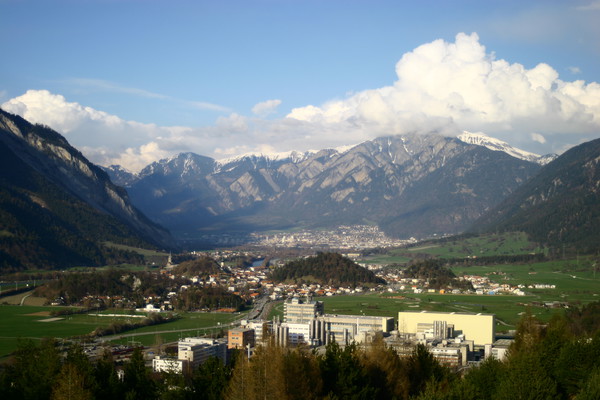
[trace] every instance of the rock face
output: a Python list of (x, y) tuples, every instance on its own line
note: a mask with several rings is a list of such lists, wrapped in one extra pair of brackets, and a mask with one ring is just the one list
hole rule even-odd
[[(152, 222), (131, 204), (127, 192), (122, 188), (113, 184), (106, 173), (90, 162), (77, 150), (71, 146), (61, 135), (47, 127), (31, 124), (22, 118), (0, 110), (0, 142), (5, 159), (11, 158), (14, 162), (1, 172), (4, 189), (14, 194), (27, 194), (30, 198), (44, 199), (44, 191), (51, 192), (52, 201), (56, 201), (56, 196), (63, 196), (67, 205), (60, 213), (68, 216), (70, 207), (81, 208), (89, 207), (99, 214), (111, 218), (111, 222), (126, 227), (121, 233), (126, 236), (132, 235), (160, 247), (167, 247), (173, 244), (168, 231)], [(73, 209), (70, 213), (75, 214), (77, 210)], [(76, 232), (78, 227), (72, 226)]]
[(200, 231), (260, 230), (293, 226), (314, 228), (353, 224), (376, 224), (392, 235), (399, 237), (423, 237), (431, 235), (460, 232), (491, 207), (495, 205), (538, 171), (540, 167), (537, 163), (519, 159), (502, 152), (435, 134), (416, 134), (380, 138), (362, 143), (343, 152), (329, 149), (313, 153), (296, 154), (275, 160), (260, 156), (245, 157), (223, 163), (190, 153), (181, 154), (174, 158), (154, 163), (144, 169), (127, 188), (134, 203), (152, 219), (169, 228), (177, 236), (192, 236)]

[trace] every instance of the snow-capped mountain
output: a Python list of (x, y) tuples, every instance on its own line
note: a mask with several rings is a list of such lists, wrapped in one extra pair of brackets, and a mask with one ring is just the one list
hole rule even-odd
[(173, 158), (153, 163), (141, 171), (137, 178), (127, 189), (134, 203), (156, 221), (168, 227), (178, 237), (192, 237), (200, 231), (255, 231), (293, 226), (313, 228), (360, 224), (377, 224), (389, 234), (399, 237), (416, 237), (459, 232), (530, 177), (540, 168), (539, 164), (481, 146), (474, 146), (457, 139), (436, 134), (411, 134), (379, 138), (340, 150), (332, 149), (276, 156), (250, 155), (221, 162), (191, 153), (183, 153)]
[(555, 159), (558, 156), (554, 154), (545, 155), (541, 156), (537, 154), (518, 149), (503, 141), (489, 136), (480, 132), (475, 133), (464, 131), (462, 134), (458, 135), (458, 139), (466, 143), (482, 146), (491, 150), (504, 152), (516, 158), (536, 163), (541, 165), (545, 165)]

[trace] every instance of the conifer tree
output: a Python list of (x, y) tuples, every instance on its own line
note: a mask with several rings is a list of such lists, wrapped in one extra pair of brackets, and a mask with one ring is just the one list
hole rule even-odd
[(87, 388), (86, 378), (83, 372), (73, 363), (65, 363), (61, 369), (61, 371), (57, 378), (55, 385), (53, 387), (51, 399), (54, 400), (89, 400), (93, 399), (92, 391)]
[(125, 398), (128, 400), (140, 399), (138, 400), (148, 400), (156, 398), (156, 389), (155, 385), (146, 369), (141, 348), (137, 347), (134, 350), (130, 360), (124, 367), (124, 377), (123, 381), (125, 393)]

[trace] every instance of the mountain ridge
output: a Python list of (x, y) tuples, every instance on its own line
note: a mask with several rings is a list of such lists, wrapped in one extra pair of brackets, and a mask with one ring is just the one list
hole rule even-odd
[(598, 250), (600, 239), (600, 167), (600, 138), (569, 149), (555, 160), (545, 166), (525, 185), (519, 188), (490, 211), (482, 216), (469, 230), (473, 233), (515, 230), (526, 232), (534, 240), (554, 247), (556, 251), (562, 251), (565, 246), (586, 251)]
[(0, 254), (3, 266), (19, 268), (23, 266), (35, 267), (34, 263), (44, 263), (44, 257), (37, 257), (34, 253), (47, 254), (48, 263), (55, 267), (82, 264), (97, 265), (101, 262), (115, 258), (116, 251), (105, 248), (100, 242), (110, 240), (125, 243), (159, 246), (171, 246), (173, 242), (168, 232), (151, 221), (131, 204), (126, 190), (113, 184), (103, 170), (91, 163), (60, 134), (45, 126), (31, 124), (22, 118), (0, 110), (0, 150), (2, 154), (2, 170), (0, 174), (2, 199), (0, 229), (3, 233)]
[[(367, 141), (340, 152), (332, 148), (304, 154), (300, 157), (271, 159), (264, 156), (247, 156), (223, 164), (211, 158), (187, 153), (153, 163), (141, 171), (134, 183), (127, 187), (133, 202), (148, 215), (178, 235), (192, 236), (200, 232), (219, 231), (284, 229), (291, 226), (313, 228), (352, 224), (375, 224), (385, 229), (389, 235), (415, 237), (411, 230), (418, 231), (420, 236), (458, 232), (526, 180), (539, 168), (538, 164), (452, 138), (431, 133), (390, 136)], [(445, 185), (450, 192), (441, 192), (435, 187), (430, 190), (418, 183), (427, 177)], [(494, 182), (490, 186), (476, 177), (480, 167), (484, 176)], [(428, 203), (415, 205), (416, 187), (418, 196), (428, 198)], [(493, 163), (501, 163), (504, 176), (494, 176), (498, 166)], [(416, 223), (417, 216), (428, 218), (426, 223)], [(473, 185), (465, 180), (465, 174), (478, 183)], [(407, 221), (411, 221), (410, 227), (398, 228)], [(437, 213), (432, 209), (443, 206)], [(436, 170), (440, 176), (432, 175)]]

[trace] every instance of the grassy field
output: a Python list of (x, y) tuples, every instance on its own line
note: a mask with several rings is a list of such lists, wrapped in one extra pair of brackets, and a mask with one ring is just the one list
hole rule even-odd
[(104, 245), (121, 250), (132, 251), (144, 256), (145, 257), (168, 257), (168, 253), (152, 250), (140, 248), (109, 242), (104, 242)]
[[(120, 317), (103, 317), (85, 314), (62, 316), (54, 320), (49, 313), (58, 307), (0, 305), (0, 318), (2, 322), (0, 326), (0, 358), (4, 357), (15, 349), (19, 338), (31, 338), (38, 341), (44, 338), (68, 338), (87, 334), (91, 332), (97, 327), (108, 327), (111, 323), (122, 321), (135, 322), (139, 319), (126, 316)], [(125, 343), (131, 340), (133, 335), (135, 340), (147, 345), (153, 344), (159, 335), (163, 343), (174, 341), (183, 335), (209, 334), (221, 330), (221, 327), (226, 326), (236, 319), (244, 316), (242, 314), (208, 313), (183, 313), (181, 319), (168, 323), (135, 329), (110, 338), (117, 343)], [(116, 313), (111, 310), (105, 313)]]
[(242, 318), (246, 314), (210, 313), (195, 313), (191, 312), (181, 314), (182, 318), (176, 321), (164, 324), (140, 328), (112, 337), (107, 337), (114, 343), (125, 344), (133, 340), (147, 346), (155, 345), (158, 342), (167, 343), (176, 341), (183, 337), (194, 336), (215, 335), (219, 333), (223, 330), (226, 332), (230, 324), (236, 320)]
[(386, 254), (380, 254), (367, 257), (362, 261), (369, 263), (385, 264), (400, 263), (404, 263), (409, 261), (417, 256), (430, 256), (444, 258), (463, 258), (475, 256), (481, 257), (486, 256), (494, 256), (515, 255), (535, 253), (544, 253), (545, 250), (529, 240), (526, 234), (517, 232), (512, 233), (492, 234), (469, 238), (459, 238), (451, 240), (431, 242), (427, 242), (422, 245), (415, 247), (392, 249)]

